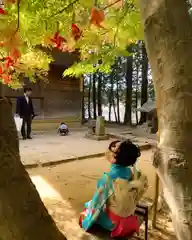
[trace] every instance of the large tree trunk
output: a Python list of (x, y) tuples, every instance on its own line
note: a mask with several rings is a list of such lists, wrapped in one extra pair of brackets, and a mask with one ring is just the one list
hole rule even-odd
[(49, 240), (64, 240), (66, 239), (57, 228), (41, 200), (37, 191), (24, 168), (20, 160), (19, 149), (19, 144), (16, 130), (12, 114), (12, 107), (9, 101), (1, 98), (0, 101), (0, 187), (0, 232), (1, 234), (0, 239), (5, 240), (19, 240), (23, 239), (32, 240), (40, 240), (44, 239)]
[(102, 73), (100, 72), (98, 72), (98, 78), (97, 93), (97, 102), (98, 112), (98, 116), (102, 116)]
[[(148, 97), (148, 59), (145, 46), (144, 42), (142, 42), (142, 78), (141, 95), (141, 107), (146, 101), (147, 103)], [(144, 124), (142, 123), (146, 122), (147, 118), (147, 114), (142, 112), (141, 113), (140, 124)]]
[(177, 238), (180, 240), (192, 240), (192, 159), (192, 94), (192, 63), (191, 59), (192, 55), (192, 24), (188, 13), (186, 0), (140, 0), (142, 16), (144, 24), (145, 38), (148, 55), (152, 71), (157, 101), (160, 137), (157, 151), (154, 157), (154, 163), (157, 168), (157, 171), (163, 184), (165, 198), (170, 208)]
[(126, 92), (125, 109), (124, 120), (124, 124), (131, 124), (132, 122), (132, 80), (133, 64), (133, 58), (134, 57), (131, 56), (127, 57), (127, 61), (126, 74)]

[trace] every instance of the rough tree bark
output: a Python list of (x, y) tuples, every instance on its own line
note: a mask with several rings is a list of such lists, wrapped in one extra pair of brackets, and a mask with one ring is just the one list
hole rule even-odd
[(20, 160), (19, 149), (19, 144), (16, 130), (12, 114), (12, 107), (8, 100), (0, 98), (0, 103), (0, 224), (1, 240), (19, 240), (23, 239), (32, 240), (40, 240), (44, 239), (49, 240), (66, 240), (66, 239), (57, 228), (54, 222), (48, 213), (37, 192), (35, 187), (30, 179), (28, 174), (25, 170)]
[(157, 150), (153, 160), (156, 167), (164, 188), (164, 196), (170, 208), (177, 238), (180, 240), (192, 240), (192, 159), (192, 103), (192, 63), (191, 59), (192, 55), (192, 23), (188, 13), (186, 0), (140, 0), (141, 10), (144, 27), (146, 46), (150, 63), (152, 70), (154, 84), (156, 93), (159, 122), (159, 128), (160, 138)]

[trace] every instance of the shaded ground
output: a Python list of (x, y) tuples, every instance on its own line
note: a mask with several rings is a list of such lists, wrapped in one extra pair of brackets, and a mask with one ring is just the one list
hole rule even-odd
[[(85, 202), (90, 200), (94, 191), (97, 179), (110, 167), (104, 158), (95, 158), (93, 159), (89, 159), (66, 163), (51, 167), (31, 169), (29, 173), (50, 213), (56, 221), (58, 226), (64, 233), (67, 236), (68, 240), (78, 239), (85, 240), (101, 239), (106, 240), (111, 238), (94, 236), (83, 232), (78, 225), (78, 220), (79, 214), (82, 210)], [(150, 186), (145, 197), (149, 198), (153, 198), (154, 185), (154, 177), (155, 175), (154, 170), (151, 164), (151, 159), (152, 151), (144, 151), (140, 160), (139, 163), (141, 169), (148, 177)], [(167, 232), (166, 228), (172, 225), (166, 215), (161, 214), (159, 218), (161, 227), (163, 226), (165, 233), (158, 231), (150, 231), (149, 239), (163, 239), (161, 240), (173, 239), (168, 233), (172, 233), (171, 229)]]

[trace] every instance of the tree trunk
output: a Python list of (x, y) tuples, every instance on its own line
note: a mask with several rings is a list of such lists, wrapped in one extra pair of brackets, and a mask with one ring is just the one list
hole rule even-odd
[(188, 13), (186, 0), (163, 0), (159, 1), (149, 0), (141, 0), (140, 2), (145, 34), (146, 46), (150, 63), (152, 70), (153, 77), (156, 94), (160, 136), (157, 150), (154, 159), (154, 164), (157, 168), (157, 171), (163, 184), (164, 195), (172, 214), (172, 217), (177, 239), (182, 240), (192, 240), (192, 183), (192, 149), (191, 145), (192, 141), (192, 73), (192, 63), (191, 59), (192, 53), (192, 24)]
[[(139, 67), (137, 64), (136, 75), (136, 89), (135, 92), (136, 90), (135, 96), (135, 98), (136, 110), (138, 106), (138, 87), (139, 83), (138, 85), (139, 75)], [(136, 125), (138, 125), (138, 113), (137, 109), (135, 113), (136, 115)]]
[(115, 122), (118, 123), (118, 119), (117, 115), (116, 108), (115, 100), (113, 98), (112, 102), (113, 100), (113, 107), (115, 119)]
[(55, 224), (41, 200), (37, 191), (20, 160), (19, 149), (19, 144), (16, 130), (12, 114), (12, 107), (10, 102), (5, 99), (0, 99), (0, 166), (0, 204), (1, 208), (0, 217), (0, 226), (1, 238), (3, 240), (18, 240), (22, 239), (33, 240), (40, 240), (44, 239), (51, 240), (64, 240), (66, 239), (57, 228)]
[(91, 119), (92, 118), (91, 109), (91, 93), (92, 83), (92, 79), (91, 78), (93, 77), (90, 77), (89, 82), (88, 97), (88, 118)]
[(119, 82), (117, 78), (117, 85), (116, 92), (117, 106), (117, 120), (119, 124), (120, 122), (120, 105), (119, 92)]
[(95, 120), (97, 117), (97, 112), (96, 111), (97, 107), (96, 104), (97, 106), (96, 99), (96, 73), (94, 73), (93, 76), (92, 93), (92, 97), (93, 105), (93, 115)]
[(133, 65), (133, 60), (132, 56), (128, 57), (127, 56), (127, 60), (126, 77), (126, 96), (125, 107), (124, 124), (131, 124), (132, 122), (132, 77)]
[[(142, 42), (142, 78), (141, 95), (141, 107), (146, 101), (147, 103), (148, 97), (148, 59), (146, 50), (144, 42)], [(144, 124), (142, 123), (146, 122), (147, 118), (147, 114), (143, 112), (141, 112), (140, 124)]]
[(85, 122), (85, 92), (84, 79), (80, 80), (82, 81), (82, 87), (81, 85), (82, 90), (81, 88), (82, 98), (81, 105), (82, 117), (82, 121), (81, 121), (83, 125)]
[(98, 73), (98, 79), (97, 94), (97, 102), (98, 112), (98, 116), (102, 116), (102, 95), (101, 97), (102, 93), (102, 76), (101, 74), (103, 73), (99, 72)]
[(113, 87), (114, 87), (113, 82), (113, 78), (111, 73), (110, 78), (110, 85), (109, 100), (109, 115), (108, 119), (109, 117), (109, 122), (111, 122), (111, 115), (113, 103), (113, 90), (114, 92)]

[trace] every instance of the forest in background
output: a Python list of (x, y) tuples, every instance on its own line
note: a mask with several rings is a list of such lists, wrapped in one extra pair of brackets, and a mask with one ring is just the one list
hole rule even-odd
[[(88, 119), (96, 119), (97, 116), (104, 116), (107, 122), (111, 122), (127, 124), (141, 124), (146, 121), (146, 114), (135, 111), (149, 99), (155, 100), (154, 90), (152, 81), (151, 70), (149, 64), (145, 46), (143, 41), (138, 41), (137, 44), (133, 44), (128, 47), (128, 49), (131, 54), (127, 57), (118, 57), (109, 74), (98, 71), (94, 73), (86, 74), (84, 77), (84, 93), (82, 114), (85, 122)], [(102, 64), (102, 62), (98, 62), (98, 64)]]

